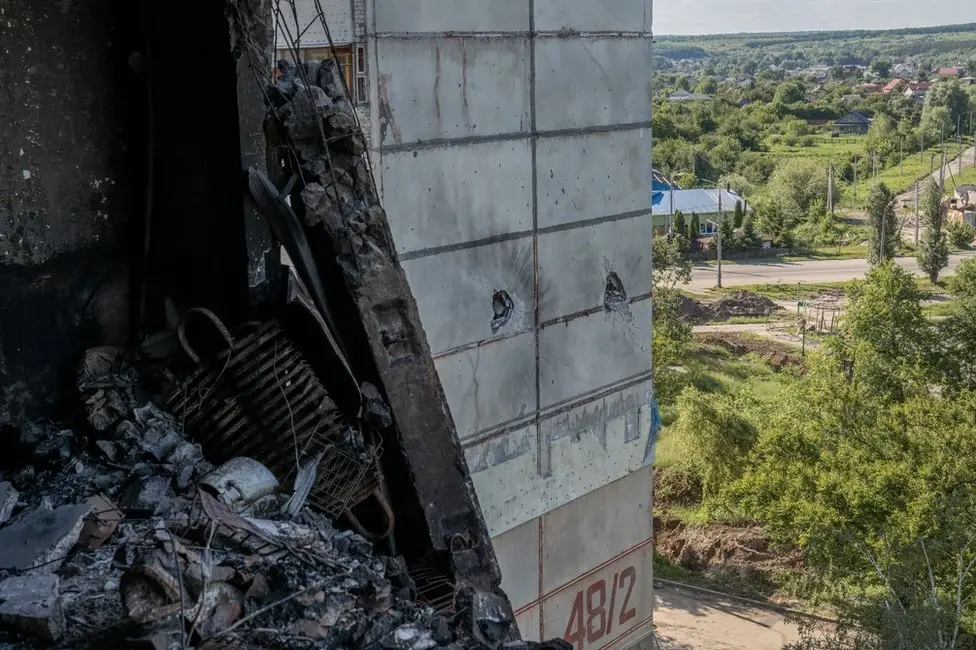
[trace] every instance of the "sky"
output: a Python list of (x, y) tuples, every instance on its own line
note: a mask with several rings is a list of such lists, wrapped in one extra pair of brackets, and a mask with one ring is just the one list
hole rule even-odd
[(976, 0), (653, 0), (654, 33), (658, 35), (681, 34), (722, 34), (727, 33), (865, 29), (874, 30), (976, 22)]

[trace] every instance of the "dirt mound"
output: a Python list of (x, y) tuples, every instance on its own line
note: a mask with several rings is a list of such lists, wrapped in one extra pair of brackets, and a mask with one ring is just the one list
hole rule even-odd
[(713, 316), (710, 304), (704, 303), (698, 300), (685, 296), (681, 296), (680, 311), (681, 316), (686, 322), (694, 324), (703, 324), (712, 320)]
[(722, 314), (727, 314), (726, 318), (738, 316), (768, 316), (781, 309), (778, 305), (766, 296), (749, 292), (741, 291), (727, 294), (713, 305), (713, 309)]
[(682, 296), (681, 313), (687, 322), (698, 324), (728, 320), (735, 317), (764, 317), (769, 316), (782, 308), (765, 296), (749, 292), (740, 291), (727, 294), (715, 302), (708, 303)]
[(747, 337), (737, 333), (709, 333), (695, 336), (698, 341), (705, 344), (723, 348), (731, 354), (739, 357), (754, 354), (771, 366), (780, 369), (791, 367), (799, 368), (803, 366), (803, 360), (794, 347), (768, 339)]
[(799, 550), (776, 548), (760, 526), (750, 526), (739, 528), (716, 524), (705, 527), (689, 526), (673, 518), (655, 518), (654, 525), (655, 548), (657, 553), (682, 567), (693, 571), (733, 573), (745, 578), (754, 577), (760, 573), (776, 570), (796, 571), (803, 568), (802, 554)]

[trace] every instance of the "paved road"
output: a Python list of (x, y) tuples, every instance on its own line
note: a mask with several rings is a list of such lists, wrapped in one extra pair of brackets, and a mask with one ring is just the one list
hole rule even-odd
[(697, 593), (655, 583), (654, 622), (660, 650), (780, 650), (788, 643), (799, 640), (798, 627), (785, 621), (782, 614), (742, 604), (738, 602), (705, 596)]
[[(780, 284), (843, 282), (863, 278), (868, 268), (867, 260), (862, 259), (836, 260), (787, 262), (778, 260), (764, 262), (728, 264), (723, 265), (723, 286), (728, 287), (758, 284)], [(709, 289), (717, 285), (717, 266), (701, 264), (694, 268), (691, 282), (686, 288), (693, 290)], [(896, 263), (917, 275), (923, 275), (919, 269), (915, 258), (896, 258)], [(976, 253), (964, 253), (951, 255), (949, 266), (943, 273), (951, 273), (959, 263), (968, 258), (973, 257)]]

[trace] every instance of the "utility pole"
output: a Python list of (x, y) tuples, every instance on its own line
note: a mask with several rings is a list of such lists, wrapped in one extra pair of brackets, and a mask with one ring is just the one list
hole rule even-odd
[(886, 223), (885, 210), (882, 214), (879, 247), (879, 253), (878, 262), (883, 263), (886, 259), (886, 244), (885, 240), (886, 228), (885, 230)]
[(857, 176), (858, 160), (856, 157), (854, 160), (854, 167), (853, 171), (854, 183), (853, 182), (855, 204), (857, 204), (858, 194), (857, 192), (858, 188)]
[(914, 237), (915, 243), (915, 247), (917, 248), (919, 244), (919, 229), (920, 225), (919, 220), (919, 183), (917, 180), (914, 186), (914, 207), (915, 229)]
[(832, 162), (828, 168), (828, 195), (827, 199), (828, 207), (830, 214), (833, 215), (834, 213), (834, 202), (833, 198), (834, 186), (834, 177), (833, 173)]
[(959, 148), (958, 171), (960, 174), (962, 171), (962, 164), (963, 160), (961, 122), (961, 114), (957, 118), (957, 147)]
[(720, 187), (718, 191), (719, 197), (718, 202), (719, 218), (719, 222), (717, 242), (717, 287), (722, 289), (722, 226), (724, 222), (724, 215), (722, 205), (722, 191)]
[(939, 184), (940, 188), (940, 192), (944, 195), (944, 183), (946, 164), (946, 153), (943, 147), (940, 170), (940, 179)]
[(674, 192), (673, 181), (669, 178), (668, 182), (669, 186), (670, 206), (669, 229), (669, 238), (673, 239), (674, 233)]

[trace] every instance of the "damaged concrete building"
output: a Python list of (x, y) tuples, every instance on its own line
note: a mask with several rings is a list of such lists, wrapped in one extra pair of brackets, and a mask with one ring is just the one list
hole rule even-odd
[(12, 62), (4, 69), (0, 195), (0, 422), (7, 452), (0, 466), (0, 630), (6, 643), (166, 648), (219, 647), (521, 648), (558, 637), (579, 647), (625, 648), (649, 638), (652, 618), (650, 476), (656, 418), (650, 369), (650, 0), (627, 0), (607, 9), (573, 1), (310, 0), (151, 3), (71, 0), (50, 8), (13, 0), (0, 15), (0, 39)]

